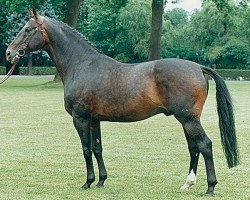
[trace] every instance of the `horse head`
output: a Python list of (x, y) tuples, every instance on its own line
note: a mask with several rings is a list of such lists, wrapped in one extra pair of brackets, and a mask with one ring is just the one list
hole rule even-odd
[(31, 9), (33, 10), (29, 10), (30, 19), (28, 21), (25, 25), (17, 35), (16, 37), (8, 47), (6, 51), (6, 60), (12, 63), (15, 63), (22, 57), (30, 52), (38, 50), (44, 47), (46, 43), (44, 36), (43, 17), (38, 14), (35, 9)]

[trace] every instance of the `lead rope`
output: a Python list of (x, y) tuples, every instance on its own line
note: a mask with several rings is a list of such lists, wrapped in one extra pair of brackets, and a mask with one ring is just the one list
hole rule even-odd
[(4, 83), (12, 74), (17, 64), (19, 59), (12, 65), (12, 67), (11, 68), (6, 75), (0, 82), (0, 84)]

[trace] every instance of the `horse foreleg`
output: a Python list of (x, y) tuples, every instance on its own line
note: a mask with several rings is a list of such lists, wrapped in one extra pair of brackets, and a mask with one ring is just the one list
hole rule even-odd
[(104, 183), (107, 178), (107, 174), (105, 166), (103, 159), (102, 152), (102, 148), (101, 133), (100, 122), (98, 121), (96, 122), (92, 122), (91, 126), (92, 136), (93, 142), (92, 140), (93, 146), (93, 150), (95, 157), (97, 161), (99, 172), (99, 182), (97, 183), (97, 187), (103, 187), (104, 185)]
[(87, 178), (86, 182), (82, 187), (83, 189), (87, 189), (91, 187), (89, 186), (95, 181), (95, 177), (93, 165), (92, 156), (92, 147), (91, 143), (92, 137), (91, 139), (90, 125), (90, 121), (86, 120), (84, 120), (81, 118), (77, 116), (74, 116), (73, 119), (74, 125), (79, 135), (81, 141), (83, 152), (84, 157), (85, 159), (87, 171)]
[(186, 180), (185, 184), (179, 189), (187, 191), (191, 188), (190, 187), (196, 184), (197, 167), (198, 165), (199, 155), (200, 153), (197, 146), (196, 142), (191, 138), (189, 136), (186, 130), (184, 129), (185, 134), (188, 145), (188, 147), (190, 155), (190, 162), (189, 173)]

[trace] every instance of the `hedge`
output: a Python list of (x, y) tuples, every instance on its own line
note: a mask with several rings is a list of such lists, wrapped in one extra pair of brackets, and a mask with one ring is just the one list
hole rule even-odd
[[(250, 70), (229, 69), (217, 69), (216, 71), (223, 77), (228, 80), (239, 80), (241, 79), (246, 80), (250, 80)], [(54, 75), (56, 70), (55, 67), (43, 67), (36, 66), (32, 67), (32, 71), (33, 75)], [(20, 69), (20, 75), (25, 75), (26, 73), (27, 67), (19, 67)], [(0, 67), (0, 75), (4, 75), (6, 72), (6, 71), (5, 67), (1, 66)], [(243, 78), (240, 78), (241, 77)]]
[[(37, 66), (35, 67), (36, 66), (32, 67), (32, 71), (33, 75), (54, 75), (56, 71), (56, 68), (54, 67), (39, 67)], [(27, 70), (27, 67), (20, 67), (20, 75), (25, 75)]]
[[(54, 67), (37, 66), (33, 66), (32, 69), (33, 76), (34, 75), (54, 75), (56, 71), (56, 68)], [(20, 73), (20, 75), (25, 75), (27, 70), (27, 67), (19, 67)], [(6, 74), (6, 68), (2, 66), (0, 66), (0, 75), (2, 75)]]
[(2, 75), (6, 74), (6, 68), (2, 66), (0, 66), (0, 75)]
[(218, 69), (216, 70), (224, 79), (231, 80), (248, 80), (249, 82), (250, 78), (250, 70), (246, 70), (232, 69)]

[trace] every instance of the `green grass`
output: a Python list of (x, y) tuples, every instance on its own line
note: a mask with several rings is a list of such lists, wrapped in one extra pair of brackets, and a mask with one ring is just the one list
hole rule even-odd
[[(104, 188), (99, 189), (93, 186), (90, 190), (84, 191), (79, 188), (85, 181), (86, 174), (85, 163), (83, 162), (80, 141), (72, 123), (72, 118), (65, 112), (63, 104), (63, 89), (61, 85), (49, 84), (50, 78), (12, 78), (0, 87), (0, 199), (40, 199), (57, 200), (68, 199), (99, 199), (103, 200), (138, 199), (176, 199), (180, 200), (209, 199), (204, 194), (207, 188), (204, 162), (202, 156), (199, 163), (197, 184), (188, 192), (182, 192), (178, 189), (185, 181), (189, 163), (189, 155), (186, 142), (180, 125), (174, 118), (161, 115), (156, 116), (144, 121), (133, 123), (114, 123), (102, 122), (104, 157), (109, 176)], [(235, 113), (237, 124), (238, 139), (241, 155), (241, 165), (232, 169), (228, 169), (221, 147), (216, 108), (214, 84), (211, 80), (209, 96), (202, 117), (202, 123), (209, 136), (213, 140), (213, 145), (218, 184), (215, 190), (216, 196), (212, 199), (217, 200), (225, 199), (242, 200), (250, 199), (250, 120), (250, 82), (227, 82), (235, 102)]]

